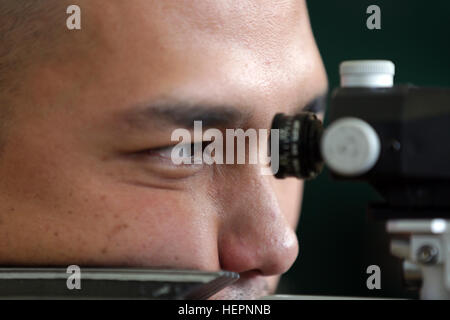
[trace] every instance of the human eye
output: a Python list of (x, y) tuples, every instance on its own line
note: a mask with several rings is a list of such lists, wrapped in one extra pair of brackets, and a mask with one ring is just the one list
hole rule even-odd
[(138, 165), (155, 175), (165, 178), (173, 179), (189, 177), (198, 173), (204, 169), (204, 164), (195, 161), (195, 151), (199, 150), (203, 153), (204, 149), (209, 142), (196, 142), (196, 143), (177, 145), (170, 145), (161, 147), (145, 149), (131, 153), (132, 159), (137, 160)]
[[(179, 165), (194, 164), (196, 156), (201, 156), (204, 150), (209, 142), (196, 142), (198, 143), (172, 145), (168, 146), (161, 147), (142, 150), (137, 152), (136, 154), (145, 158), (148, 158), (148, 160), (153, 160), (157, 161), (170, 162), (174, 165)], [(199, 155), (195, 155), (199, 151), (202, 153)]]

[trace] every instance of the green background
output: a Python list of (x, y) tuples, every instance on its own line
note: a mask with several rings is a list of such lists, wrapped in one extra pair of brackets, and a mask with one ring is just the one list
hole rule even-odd
[[(415, 297), (415, 294), (405, 290), (402, 285), (401, 261), (389, 254), (389, 242), (383, 223), (368, 221), (366, 214), (367, 203), (378, 199), (378, 195), (365, 183), (333, 181), (326, 170), (316, 179), (306, 183), (302, 213), (298, 230), (300, 249), (299, 258), (291, 269), (282, 279), (278, 293), (326, 295), (404, 297)], [(393, 61), (396, 67), (395, 83), (410, 83), (423, 86), (450, 86), (450, 1), (438, 0), (425, 1), (403, 0), (370, 1), (358, 0), (310, 0), (308, 4), (313, 30), (328, 73), (330, 90), (339, 85), (338, 65), (341, 61), (357, 59), (387, 59)], [(366, 286), (366, 268), (373, 263), (381, 267), (381, 290), (368, 290)], [(381, 8), (381, 30), (368, 30), (366, 26), (367, 17), (366, 8), (373, 3)]]

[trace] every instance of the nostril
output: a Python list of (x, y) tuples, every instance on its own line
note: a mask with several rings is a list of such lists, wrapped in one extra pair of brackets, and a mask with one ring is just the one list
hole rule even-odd
[(226, 239), (221, 240), (219, 252), (220, 265), (222, 269), (239, 273), (243, 275), (260, 275), (265, 276), (278, 275), (287, 271), (295, 261), (298, 254), (298, 243), (296, 235), (293, 231), (287, 231), (283, 236), (274, 238), (269, 236), (254, 242), (255, 239), (245, 239), (231, 235), (228, 235)]
[(252, 270), (251, 270), (243, 272), (240, 273), (240, 277), (241, 279), (245, 279), (255, 277), (264, 275), (262, 274), (264, 273), (260, 270), (258, 269), (254, 269)]

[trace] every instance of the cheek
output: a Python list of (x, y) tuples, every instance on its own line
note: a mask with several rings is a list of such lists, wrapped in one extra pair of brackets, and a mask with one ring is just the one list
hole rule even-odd
[[(184, 269), (218, 269), (217, 236), (216, 215), (205, 200), (196, 199), (187, 191), (158, 190), (118, 183), (108, 185), (95, 182), (84, 186), (79, 192), (83, 197), (76, 200), (66, 202), (66, 208), (72, 207), (73, 214), (70, 220), (70, 225), (65, 227), (71, 231), (65, 233), (67, 246), (70, 240), (82, 238), (85, 245), (80, 245), (78, 249), (85, 257), (95, 257), (94, 264), (126, 266), (133, 266), (174, 267)], [(60, 222), (59, 227), (65, 225)]]
[[(199, 197), (191, 190), (178, 191), (141, 187), (116, 181), (107, 175), (96, 165), (84, 162), (69, 152), (55, 161), (36, 150), (32, 158), (16, 152), (17, 158), (6, 161), (10, 165), (3, 165), (0, 169), (0, 173), (5, 173), (0, 184), (0, 243), (8, 242), (8, 237), (15, 241), (0, 249), (0, 259), (21, 263), (56, 264), (63, 265), (75, 262), (80, 265), (141, 266), (168, 266), (186, 269), (218, 269), (216, 212), (208, 199)], [(44, 254), (40, 248), (45, 248)]]
[[(168, 266), (182, 268), (198, 268), (215, 270), (218, 266), (216, 214), (210, 210), (208, 204), (194, 199), (190, 193), (181, 191), (155, 190), (141, 190), (132, 188), (106, 200), (104, 221), (106, 226), (104, 236), (109, 252), (108, 258), (124, 261), (123, 254), (129, 259), (126, 263), (137, 265)], [(119, 227), (123, 225), (127, 225), (126, 230)]]

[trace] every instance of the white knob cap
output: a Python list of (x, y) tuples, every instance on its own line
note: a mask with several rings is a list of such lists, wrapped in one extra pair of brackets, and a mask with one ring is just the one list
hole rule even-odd
[(360, 175), (372, 169), (379, 157), (380, 151), (380, 141), (378, 136), (374, 129), (366, 122), (360, 119), (348, 117), (339, 119), (330, 125), (325, 131), (321, 143), (321, 152), (327, 166), (333, 171), (339, 174), (347, 176), (355, 176)]
[(392, 87), (394, 82), (395, 66), (393, 62), (386, 60), (357, 60), (353, 61), (346, 61), (341, 63), (340, 65), (341, 87)]

